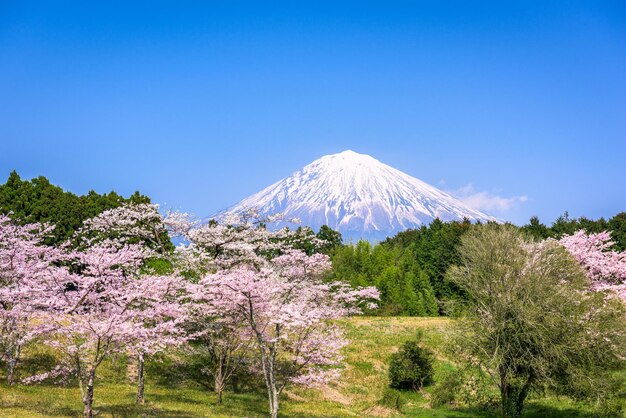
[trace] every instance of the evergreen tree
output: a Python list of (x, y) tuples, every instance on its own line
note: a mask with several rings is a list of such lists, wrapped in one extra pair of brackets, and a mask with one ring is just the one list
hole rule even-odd
[(49, 223), (56, 226), (50, 238), (46, 239), (46, 244), (57, 244), (70, 238), (85, 220), (93, 217), (105, 210), (118, 207), (125, 203), (150, 203), (150, 199), (136, 192), (127, 199), (124, 198), (113, 191), (107, 194), (99, 194), (92, 190), (85, 195), (78, 196), (50, 183), (48, 179), (42, 176), (29, 181), (21, 179), (16, 171), (11, 171), (6, 183), (0, 186), (0, 214), (10, 214), (13, 219), (23, 224), (32, 223)]
[(626, 251), (626, 212), (622, 212), (612, 217), (608, 222), (609, 229), (611, 233), (612, 238), (615, 243), (616, 250), (621, 251)]
[(545, 239), (551, 236), (551, 232), (549, 228), (545, 224), (541, 223), (537, 215), (530, 218), (529, 224), (523, 226), (521, 229), (526, 232), (531, 236), (536, 239), (541, 240)]
[(322, 252), (326, 254), (330, 254), (334, 250), (342, 244), (342, 236), (339, 232), (334, 230), (326, 225), (322, 225), (316, 235), (316, 237), (326, 243), (322, 248)]
[[(332, 253), (333, 271), (332, 278), (345, 281), (354, 286), (376, 285), (382, 294), (379, 313), (384, 314), (415, 315), (433, 315), (442, 314), (440, 307), (450, 300), (464, 300), (468, 297), (461, 288), (446, 277), (446, 270), (460, 262), (459, 247), (463, 236), (472, 229), (482, 229), (489, 225), (473, 224), (467, 220), (460, 222), (444, 222), (436, 220), (417, 229), (404, 231), (374, 246), (366, 241), (360, 241), (353, 245), (338, 246)], [(621, 213), (607, 221), (602, 218), (595, 220), (584, 218), (572, 219), (566, 212), (550, 226), (545, 225), (535, 216), (531, 218), (528, 224), (520, 228), (507, 223), (510, 228), (519, 229), (535, 240), (550, 238), (560, 239), (564, 234), (571, 234), (581, 229), (593, 233), (610, 230), (617, 250), (626, 248), (626, 213)]]
[(429, 280), (425, 272), (421, 271), (417, 279), (417, 286), (419, 290), (421, 298), (423, 302), (424, 310), (424, 316), (437, 316), (439, 313), (439, 305), (436, 298), (433, 290)]
[(405, 288), (403, 297), (404, 303), (404, 313), (405, 313), (411, 316), (426, 316), (426, 312), (422, 295), (419, 289), (419, 285), (415, 276), (411, 270), (405, 273), (404, 279)]

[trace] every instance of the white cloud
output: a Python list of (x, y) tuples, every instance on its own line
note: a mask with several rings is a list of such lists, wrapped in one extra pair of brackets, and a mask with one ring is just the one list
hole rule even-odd
[(524, 195), (508, 197), (504, 197), (487, 191), (476, 191), (473, 185), (471, 183), (456, 190), (450, 190), (448, 192), (471, 208), (482, 211), (500, 212), (501, 213), (506, 212), (518, 205), (528, 201), (528, 197)]

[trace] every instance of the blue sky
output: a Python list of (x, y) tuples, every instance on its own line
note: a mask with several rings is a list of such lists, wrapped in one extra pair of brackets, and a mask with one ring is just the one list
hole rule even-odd
[(118, 191), (126, 195), (138, 189), (164, 205), (205, 216), (232, 204), (323, 155), (349, 149), (365, 153), (442, 189), (452, 190), (504, 218), (521, 224), (534, 214), (549, 222), (566, 210), (573, 216), (608, 217), (626, 209), (626, 3), (622, 1), (424, 2), (118, 2), (52, 2), (0, 1), (0, 182), (13, 168), (26, 178), (43, 175), (74, 193)]

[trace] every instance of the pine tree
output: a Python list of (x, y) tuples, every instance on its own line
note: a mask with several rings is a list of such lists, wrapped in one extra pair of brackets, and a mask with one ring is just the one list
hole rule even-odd
[(427, 275), (425, 272), (421, 271), (418, 277), (418, 285), (423, 302), (426, 316), (437, 316), (439, 313), (439, 305)]

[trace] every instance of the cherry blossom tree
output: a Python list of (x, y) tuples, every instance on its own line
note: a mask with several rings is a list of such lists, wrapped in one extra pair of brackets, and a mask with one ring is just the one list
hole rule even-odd
[(48, 326), (51, 336), (50, 345), (59, 349), (66, 357), (64, 364), (70, 366), (65, 373), (75, 373), (79, 382), (84, 408), (84, 417), (93, 416), (93, 393), (97, 369), (104, 359), (131, 342), (134, 326), (128, 315), (136, 294), (130, 289), (129, 270), (139, 267), (143, 256), (138, 245), (118, 248), (108, 241), (88, 248), (83, 252), (76, 252), (71, 255), (75, 271), (64, 277), (58, 277), (51, 285), (51, 292), (54, 296), (51, 302)]
[[(97, 375), (97, 371), (104, 359), (116, 353), (126, 353), (130, 347), (142, 353), (151, 352), (156, 348), (154, 344), (167, 344), (180, 338), (176, 326), (181, 311), (176, 303), (168, 303), (163, 301), (176, 300), (180, 287), (176, 277), (164, 276), (138, 276), (136, 272), (145, 256), (141, 246), (136, 244), (121, 246), (117, 243), (107, 240), (80, 251), (72, 252), (68, 260), (72, 263), (73, 271), (57, 276), (49, 284), (49, 296), (47, 325), (52, 336), (48, 344), (57, 348), (66, 356), (64, 364), (70, 366), (65, 373), (74, 373), (78, 379), (84, 406), (84, 417), (93, 416), (94, 385)], [(158, 342), (149, 342), (158, 337)]]
[(144, 404), (145, 363), (146, 357), (154, 355), (170, 347), (179, 346), (187, 341), (187, 336), (182, 324), (186, 321), (188, 311), (185, 306), (185, 302), (188, 286), (181, 277), (173, 275), (146, 275), (141, 277), (137, 284), (144, 287), (139, 291), (140, 296), (133, 302), (131, 320), (134, 326), (132, 335), (126, 345), (126, 353), (138, 359), (137, 366), (137, 385), (136, 404)]
[(0, 219), (0, 358), (7, 363), (7, 384), (14, 384), (14, 373), (19, 361), (23, 345), (37, 336), (39, 331), (33, 320), (38, 312), (38, 291), (43, 280), (53, 274), (56, 269), (51, 263), (58, 257), (58, 252), (53, 248), (43, 245), (43, 240), (51, 228), (34, 224), (22, 226), (16, 224), (7, 216), (1, 214)]
[[(263, 227), (263, 221), (255, 211), (249, 210), (238, 216), (229, 216), (220, 222), (212, 220), (206, 223), (199, 222), (187, 214), (175, 212), (168, 214), (164, 222), (172, 235), (182, 237), (186, 243), (178, 246), (175, 256), (177, 269), (199, 278), (209, 272), (228, 271), (239, 266), (247, 265), (259, 268), (267, 263), (268, 257), (279, 252), (284, 246), (283, 240), (289, 235), (284, 231), (272, 232)], [(235, 307), (224, 305), (214, 292), (205, 292), (205, 285), (196, 285), (193, 300), (188, 306), (190, 312), (187, 326), (194, 351), (208, 353), (213, 362), (202, 370), (213, 377), (218, 403), (222, 401), (224, 388), (243, 359), (240, 354), (250, 345), (252, 335), (246, 327), (245, 317)]]
[[(136, 403), (144, 404), (144, 374), (146, 357), (162, 351), (169, 346), (181, 344), (185, 339), (183, 330), (180, 326), (184, 319), (184, 311), (181, 305), (180, 294), (185, 286), (182, 278), (175, 276), (153, 275), (142, 278), (142, 280), (157, 281), (168, 286), (168, 291), (158, 295), (162, 299), (152, 299), (149, 305), (136, 307), (135, 318), (137, 331), (128, 345), (128, 353), (137, 359), (137, 392)], [(144, 254), (143, 262), (149, 258), (157, 257), (169, 261), (169, 250), (173, 249), (158, 204), (135, 204), (131, 203), (105, 211), (86, 221), (76, 235), (80, 243), (88, 245), (106, 239), (112, 239), (119, 245), (143, 244), (141, 248)], [(175, 295), (168, 294), (173, 288), (179, 294)], [(151, 270), (144, 265), (143, 270)], [(170, 320), (164, 321), (164, 317)]]
[(104, 211), (92, 218), (85, 221), (75, 236), (84, 242), (89, 239), (101, 239), (107, 237), (123, 243), (143, 243), (158, 254), (162, 255), (173, 248), (168, 236), (163, 217), (159, 211), (159, 205), (147, 203), (136, 204), (130, 203)]
[(165, 221), (173, 231), (178, 231), (188, 243), (177, 250), (183, 267), (208, 272), (199, 282), (196, 298), (207, 302), (215, 312), (228, 312), (241, 323), (243, 335), (254, 340), (259, 365), (267, 388), (270, 414), (273, 418), (278, 415), (280, 394), (289, 383), (312, 386), (323, 383), (337, 377), (341, 360), (340, 350), (346, 343), (339, 328), (329, 321), (360, 312), (362, 307), (379, 298), (376, 288), (353, 289), (343, 283), (324, 283), (322, 277), (330, 267), (329, 257), (321, 254), (308, 255), (303, 251), (291, 248), (299, 239), (295, 233), (286, 229), (275, 231), (268, 230), (263, 226), (273, 220), (262, 219), (252, 209), (237, 217), (231, 217), (221, 222), (195, 223), (187, 216), (178, 214)]
[(218, 405), (222, 403), (223, 397), (223, 391), (237, 369), (243, 363), (245, 352), (250, 344), (250, 337), (246, 332), (244, 321), (239, 312), (226, 309), (203, 291), (201, 286), (197, 286), (191, 301), (188, 303), (187, 326), (191, 352), (198, 354), (208, 354), (212, 363), (202, 368), (202, 372), (213, 378)]
[(572, 235), (567, 235), (561, 238), (559, 242), (563, 245), (582, 266), (591, 282), (591, 289), (598, 291), (608, 291), (615, 292), (622, 300), (626, 301), (626, 252), (619, 252), (612, 249), (614, 244), (612, 240), (609, 232), (587, 234), (583, 229)]
[(322, 283), (321, 276), (329, 267), (328, 257), (321, 255), (307, 256), (304, 252), (293, 250), (273, 259), (268, 267), (257, 270), (242, 266), (235, 269), (208, 275), (200, 282), (206, 294), (212, 296), (215, 303), (225, 310), (235, 310), (245, 319), (247, 327), (255, 339), (258, 357), (267, 389), (271, 416), (276, 418), (279, 408), (279, 397), (284, 388), (290, 383), (313, 386), (328, 382), (338, 376), (338, 367), (342, 359), (340, 351), (347, 342), (343, 337), (340, 329), (328, 321), (360, 312), (359, 305), (378, 298), (378, 290), (371, 288), (354, 290), (342, 283)]
[[(107, 211), (86, 222), (76, 235), (74, 244), (65, 246), (64, 264), (68, 268), (50, 277), (45, 286), (46, 302), (44, 311), (47, 315), (46, 327), (50, 337), (50, 343), (66, 355), (60, 367), (47, 374), (33, 377), (31, 381), (51, 376), (72, 373), (78, 377), (84, 406), (84, 417), (93, 416), (94, 384), (100, 364), (113, 354), (130, 352), (138, 356), (142, 368), (145, 355), (155, 352), (170, 344), (178, 343), (185, 338), (178, 328), (183, 319), (184, 312), (179, 299), (185, 292), (185, 284), (178, 276), (153, 274), (145, 268), (146, 260), (162, 252), (161, 232), (165, 230), (154, 205), (134, 205)], [(138, 378), (138, 403), (143, 402), (143, 372)]]

